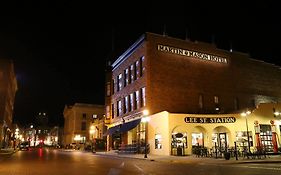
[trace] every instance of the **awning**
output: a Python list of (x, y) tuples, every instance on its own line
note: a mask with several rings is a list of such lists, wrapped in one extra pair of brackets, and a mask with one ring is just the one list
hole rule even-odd
[(130, 130), (136, 127), (141, 121), (141, 119), (138, 119), (136, 120), (122, 124), (120, 130), (120, 132), (125, 132)]
[(115, 133), (115, 132), (119, 132), (120, 130), (120, 125), (119, 125), (112, 127), (107, 130), (106, 135), (111, 135)]

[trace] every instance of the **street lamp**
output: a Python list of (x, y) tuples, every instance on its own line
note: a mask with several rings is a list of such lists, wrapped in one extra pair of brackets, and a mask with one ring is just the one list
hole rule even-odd
[(148, 136), (147, 138), (148, 132), (148, 123), (150, 119), (148, 116), (149, 113), (148, 110), (144, 110), (143, 112), (143, 116), (141, 120), (141, 123), (142, 121), (145, 125), (145, 140), (144, 138), (145, 142), (145, 147), (144, 151), (145, 153), (144, 158), (147, 158), (147, 140)]
[(90, 134), (90, 140), (92, 144), (91, 146), (92, 148), (92, 153), (94, 150), (93, 146), (96, 146), (93, 144), (94, 140), (95, 127), (92, 125), (90, 128), (90, 132), (89, 130)]
[(241, 116), (245, 117), (246, 121), (246, 131), (247, 129), (246, 133), (247, 131), (247, 135), (248, 149), (249, 153), (251, 153), (250, 146), (249, 133), (248, 129), (248, 125), (247, 116), (251, 114), (251, 111), (246, 111), (248, 112), (243, 112), (242, 111)]

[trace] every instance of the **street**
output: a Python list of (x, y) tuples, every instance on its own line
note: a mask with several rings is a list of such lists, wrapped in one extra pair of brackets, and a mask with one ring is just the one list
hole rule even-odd
[(221, 175), (247, 175), (251, 174), (262, 175), (267, 174), (265, 175), (281, 174), (281, 168), (280, 163), (254, 164), (255, 163), (247, 164), (219, 164), (199, 162), (180, 162), (158, 161), (154, 161), (139, 159), (124, 158), (118, 157), (103, 156), (95, 154), (89, 152), (71, 151), (58, 150), (41, 148), (42, 149), (35, 149), (27, 151), (19, 151), (10, 156), (0, 160), (0, 175), (133, 175), (131, 174), (138, 175), (190, 175), (196, 174)]

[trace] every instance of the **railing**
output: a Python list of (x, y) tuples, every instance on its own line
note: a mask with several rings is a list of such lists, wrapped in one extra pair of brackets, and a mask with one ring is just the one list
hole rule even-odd
[(192, 153), (198, 157), (204, 157), (217, 158), (221, 158), (225, 157), (225, 153), (229, 153), (230, 157), (239, 157), (245, 159), (245, 158), (250, 159), (259, 159), (266, 158), (267, 154), (266, 149), (261, 147), (257, 148), (256, 148), (250, 152), (244, 147), (237, 147), (235, 150), (235, 147), (229, 147), (221, 149), (220, 147), (214, 147), (210, 148), (199, 146), (194, 146), (192, 149)]
[[(121, 153), (126, 154), (144, 154), (145, 152), (145, 147), (142, 143), (142, 145), (138, 144), (128, 144), (126, 145), (121, 145), (118, 150), (118, 153), (123, 154)], [(150, 146), (151, 145), (147, 144), (147, 153), (151, 152), (150, 151)]]

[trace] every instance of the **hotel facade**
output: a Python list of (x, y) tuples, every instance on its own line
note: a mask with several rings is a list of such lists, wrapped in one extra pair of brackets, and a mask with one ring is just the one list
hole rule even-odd
[[(141, 145), (145, 143), (149, 144), (149, 150), (150, 154), (167, 155), (180, 155), (176, 150), (181, 147), (181, 155), (192, 154), (192, 146), (201, 145), (210, 149), (215, 146), (222, 148), (232, 147), (235, 143), (245, 146), (249, 143), (252, 150), (257, 146), (264, 146), (270, 151), (276, 152), (279, 146), (280, 134), (279, 116), (272, 113), (280, 111), (281, 93), (279, 85), (281, 84), (281, 70), (278, 66), (253, 59), (246, 54), (218, 49), (215, 45), (206, 43), (189, 41), (151, 33), (145, 33), (111, 65), (111, 69), (108, 73), (106, 79), (106, 117), (105, 122), (108, 126), (107, 149), (119, 149), (120, 145)], [(240, 113), (250, 109), (251, 113), (244, 118)], [(147, 122), (141, 122), (141, 118), (147, 117), (151, 119)], [(255, 137), (256, 132), (263, 133)], [(245, 132), (249, 134), (245, 139)], [(149, 111), (148, 115), (142, 112)], [(245, 131), (247, 126), (249, 132)]]

